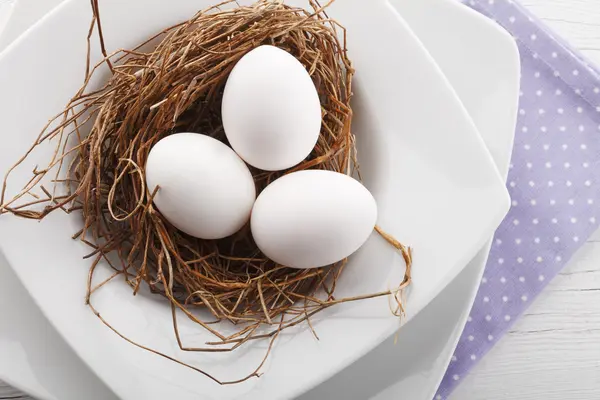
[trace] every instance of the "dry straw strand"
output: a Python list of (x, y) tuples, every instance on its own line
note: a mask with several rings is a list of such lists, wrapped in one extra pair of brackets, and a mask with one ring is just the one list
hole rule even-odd
[[(411, 283), (412, 251), (376, 226), (377, 232), (403, 255), (407, 267), (404, 280), (392, 290), (346, 298), (336, 298), (334, 294), (337, 280), (344, 268), (346, 260), (328, 267), (305, 270), (291, 269), (272, 262), (257, 250), (247, 227), (231, 237), (217, 241), (201, 240), (182, 233), (170, 225), (153, 206), (152, 200), (158, 189), (146, 188), (143, 167), (152, 146), (167, 135), (179, 132), (199, 132), (226, 142), (220, 118), (220, 105), (224, 84), (235, 63), (250, 50), (264, 44), (274, 45), (291, 53), (307, 68), (315, 84), (321, 100), (323, 121), (321, 134), (312, 154), (303, 162), (290, 170), (274, 173), (251, 169), (259, 191), (282, 174), (305, 169), (325, 169), (350, 174), (357, 170), (355, 139), (351, 131), (352, 111), (351, 107), (353, 67), (347, 55), (344, 28), (326, 14), (327, 6), (311, 0), (312, 11), (288, 6), (281, 1), (260, 0), (250, 6), (242, 6), (231, 0), (201, 11), (188, 20), (168, 28), (134, 49), (107, 53), (103, 39), (98, 0), (91, 0), (93, 17), (88, 36), (88, 49), (84, 84), (62, 111), (49, 122), (29, 149), (5, 175), (0, 198), (0, 213), (40, 220), (55, 210), (82, 213), (83, 228), (72, 237), (91, 247), (92, 265), (89, 272), (87, 304), (104, 324), (131, 344), (190, 368), (221, 384), (237, 383), (257, 376), (281, 331), (305, 322), (318, 339), (310, 317), (336, 304), (388, 296), (395, 302), (394, 313), (403, 313), (401, 293)], [(261, 339), (270, 341), (261, 365), (245, 377), (229, 381), (221, 380), (194, 366), (140, 344), (119, 333), (92, 305), (92, 293), (121, 275), (136, 295), (143, 283), (171, 304), (175, 337), (181, 350), (203, 352), (232, 351), (249, 342)], [(17, 194), (7, 196), (7, 183), (16, 169), (33, 154), (37, 146), (55, 142), (54, 153), (47, 165), (34, 170), (30, 179)], [(216, 337), (203, 348), (191, 348), (182, 343), (177, 322), (179, 311)], [(92, 287), (94, 273), (102, 261), (115, 271), (98, 285)], [(89, 50), (96, 29), (103, 59), (92, 67)], [(104, 64), (112, 74), (101, 88), (92, 88), (90, 82)], [(213, 323), (222, 321), (239, 326), (237, 333), (226, 335)], [(53, 190), (35, 191), (52, 172)], [(193, 310), (206, 309), (212, 316), (211, 321), (202, 321)], [(81, 132), (85, 125), (92, 125), (88, 134)], [(159, 43), (148, 51), (147, 44), (154, 41)], [(27, 195), (34, 196), (34, 201), (24, 201)]]

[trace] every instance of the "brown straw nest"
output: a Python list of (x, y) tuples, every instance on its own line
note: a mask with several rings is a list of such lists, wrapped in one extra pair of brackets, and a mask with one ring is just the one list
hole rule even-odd
[[(176, 338), (183, 350), (177, 327), (176, 310), (181, 311), (215, 336), (215, 341), (196, 351), (212, 351), (218, 346), (233, 350), (252, 340), (261, 339), (273, 340), (284, 329), (309, 320), (317, 312), (339, 303), (389, 295), (396, 300), (395, 313), (401, 314), (400, 291), (410, 284), (411, 251), (377, 228), (380, 234), (403, 253), (407, 265), (407, 273), (403, 282), (394, 290), (338, 300), (334, 295), (337, 278), (343, 271), (346, 260), (329, 267), (304, 270), (292, 269), (272, 262), (257, 250), (248, 228), (228, 238), (216, 241), (193, 238), (172, 227), (152, 205), (153, 195), (145, 185), (144, 167), (150, 148), (162, 138), (175, 132), (200, 132), (226, 142), (220, 118), (221, 96), (229, 73), (242, 56), (259, 45), (268, 44), (284, 49), (293, 55), (306, 67), (316, 86), (321, 99), (323, 119), (321, 135), (314, 150), (306, 160), (291, 170), (276, 173), (252, 170), (259, 191), (284, 173), (312, 168), (332, 170), (347, 174), (357, 172), (355, 140), (351, 130), (351, 84), (354, 71), (346, 54), (345, 31), (316, 1), (311, 1), (312, 11), (287, 6), (280, 1), (261, 0), (251, 6), (243, 7), (227, 2), (199, 12), (189, 20), (167, 29), (134, 50), (122, 50), (108, 56), (104, 50), (97, 0), (91, 0), (94, 14), (88, 42), (96, 25), (105, 59), (93, 68), (88, 64), (85, 83), (62, 112), (43, 130), (31, 149), (50, 141), (56, 143), (54, 156), (44, 168), (35, 170), (29, 182), (15, 198), (5, 199), (6, 182), (12, 171), (7, 172), (0, 202), (0, 214), (9, 213), (26, 218), (41, 219), (53, 211), (80, 212), (85, 223), (75, 237), (92, 247), (87, 302), (102, 321), (120, 335), (92, 306), (90, 296), (109, 280), (92, 287), (92, 278), (97, 265), (103, 260), (115, 270), (111, 278), (122, 276), (136, 294), (143, 283), (153, 292), (164, 296), (171, 305)], [(218, 327), (199, 318), (194, 308), (208, 309), (213, 319), (239, 325), (239, 330), (233, 335), (220, 334)], [(101, 66), (108, 66), (112, 74), (104, 86), (96, 90), (90, 88), (90, 80)], [(258, 369), (238, 381), (222, 382), (201, 370), (143, 346), (121, 335), (131, 343), (196, 370), (220, 383), (240, 382), (258, 374)], [(39, 182), (52, 171), (56, 177), (54, 190), (48, 190)], [(81, 133), (84, 124), (92, 125), (88, 135)], [(36, 201), (24, 202), (27, 194), (34, 194)], [(159, 44), (150, 50), (144, 50), (152, 40)]]

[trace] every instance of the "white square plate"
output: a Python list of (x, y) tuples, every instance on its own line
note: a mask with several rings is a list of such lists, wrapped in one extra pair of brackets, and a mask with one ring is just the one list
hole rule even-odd
[[(433, 298), (485, 242), (509, 207), (505, 188), (470, 119), (434, 63), (404, 23), (399, 24), (385, 2), (375, 2), (358, 15), (358, 0), (336, 3), (330, 13), (349, 28), (350, 51), (357, 69), (357, 111), (356, 133), (367, 132), (373, 139), (368, 147), (362, 143), (360, 150), (365, 156), (374, 151), (383, 165), (364, 158), (363, 168), (372, 179), (367, 180), (383, 211), (380, 223), (399, 238), (415, 246), (415, 284), (409, 296), (411, 317)], [(281, 339), (263, 378), (235, 386), (221, 388), (198, 375), (128, 345), (102, 326), (82, 303), (87, 268), (81, 257), (87, 249), (69, 239), (69, 233), (77, 229), (75, 220), (56, 214), (40, 224), (3, 217), (0, 223), (0, 241), (7, 258), (44, 313), (90, 367), (122, 398), (158, 398), (165, 395), (174, 398), (231, 397), (243, 394), (251, 398), (292, 396), (323, 380), (362, 355), (397, 328), (397, 321), (389, 316), (386, 301), (373, 301), (335, 309), (316, 324), (322, 341), (316, 342), (307, 330)], [(6, 89), (0, 96), (3, 111), (2, 132), (20, 132), (19, 140), (12, 140), (0, 150), (0, 170), (4, 170), (26, 148), (48, 117), (60, 109), (79, 84), (83, 66), (88, 19), (80, 17), (89, 13), (86, 4), (72, 0), (62, 5), (6, 51), (0, 59), (0, 85)], [(238, 375), (248, 370), (260, 351), (254, 348), (242, 354), (218, 359), (204, 355), (181, 354), (174, 349), (167, 306), (149, 299), (131, 297), (127, 286), (111, 285), (104, 290), (98, 304), (103, 315), (136, 340), (204, 366), (208, 365), (219, 374)], [(130, 47), (160, 28), (191, 14), (199, 6), (174, 1), (166, 11), (159, 1), (143, 1), (144, 16), (133, 12), (143, 3), (133, 0), (126, 2), (104, 1), (102, 11), (108, 48)], [(398, 277), (398, 257), (375, 237), (354, 259), (340, 290), (355, 293), (388, 287), (390, 276)], [(386, 46), (371, 46), (383, 36), (404, 52), (391, 55)], [(45, 243), (40, 251), (27, 251), (23, 240), (27, 237), (30, 243)], [(50, 59), (59, 61), (40, 69), (39, 65)], [(399, 193), (398, 180), (403, 179), (403, 191)], [(368, 260), (372, 269), (359, 268)]]

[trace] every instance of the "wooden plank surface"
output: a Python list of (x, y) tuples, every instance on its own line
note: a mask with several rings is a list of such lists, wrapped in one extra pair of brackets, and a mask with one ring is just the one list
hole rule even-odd
[[(600, 232), (597, 232), (580, 250), (571, 262), (530, 307), (526, 313), (462, 383), (452, 396), (451, 400), (503, 400), (508, 399), (531, 400), (583, 400), (600, 399)], [(521, 3), (527, 7), (596, 64), (600, 66), (600, 0), (522, 0)]]

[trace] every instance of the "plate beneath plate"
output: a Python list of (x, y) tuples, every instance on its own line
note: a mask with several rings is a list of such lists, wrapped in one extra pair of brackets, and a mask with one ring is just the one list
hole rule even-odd
[[(511, 154), (517, 116), (520, 76), (520, 63), (518, 49), (511, 35), (494, 22), (454, 0), (388, 0), (407, 21), (446, 75), (467, 109), (504, 177), (507, 173)], [(362, 358), (326, 382), (302, 396), (302, 400), (329, 398), (369, 398), (373, 400), (410, 399), (429, 400), (433, 398), (450, 362), (474, 301), (486, 263), (490, 244), (488, 243), (443, 292), (393, 338), (386, 341)]]
[(0, 332), (0, 378), (10, 384), (41, 400), (117, 400), (116, 396), (87, 368), (49, 323), (8, 266), (4, 258), (0, 253), (0, 313), (1, 317)]
[[(147, 358), (147, 355), (133, 352), (135, 354), (131, 354), (132, 360), (130, 358), (129, 363), (133, 362), (133, 365), (125, 363), (125, 366), (121, 363), (115, 362), (112, 359), (104, 357), (106, 352), (98, 351), (94, 351), (94, 347), (90, 348), (85, 346), (85, 340), (77, 342), (72, 340), (71, 342), (71, 343), (93, 368), (105, 379), (111, 384), (120, 389), (126, 391), (127, 389), (123, 384), (119, 382), (118, 375), (119, 366), (124, 367), (128, 364), (128, 368), (125, 368), (124, 372), (130, 371), (128, 376), (132, 376), (132, 378), (140, 379), (144, 380), (148, 373), (151, 373), (147, 369), (144, 373), (143, 371), (138, 371), (134, 365), (142, 368), (143, 369), (154, 363), (157, 360), (153, 358)], [(308, 343), (307, 341), (307, 346), (311, 347), (311, 350), (316, 352), (312, 354), (330, 355), (329, 356), (333, 355), (337, 351), (342, 351), (337, 353), (339, 355), (344, 354), (344, 359), (340, 361), (340, 359), (333, 358), (336, 363), (337, 367), (331, 367), (331, 365), (326, 365), (324, 370), (320, 366), (317, 369), (324, 371), (322, 375), (316, 378), (314, 377), (311, 378), (313, 382), (323, 379), (332, 373), (338, 368), (345, 363), (351, 362), (352, 360), (360, 355), (360, 353), (366, 351), (374, 343), (364, 346), (358, 345), (359, 349), (355, 353), (351, 355), (345, 354), (343, 350), (348, 348), (345, 344), (345, 340), (337, 340), (336, 343), (337, 345), (339, 341), (342, 346), (334, 345), (328, 342), (326, 347), (324, 343), (319, 349), (319, 346), (315, 347), (316, 343)], [(80, 322), (81, 326), (75, 327), (70, 326), (81, 333), (89, 333), (95, 337), (85, 339), (88, 340), (94, 339), (99, 340), (99, 342), (93, 341), (87, 343), (90, 345), (101, 343), (105, 343), (110, 346), (111, 345), (116, 346), (119, 350), (115, 352), (117, 358), (121, 355), (120, 350), (127, 352), (126, 347), (123, 347), (121, 342), (119, 345), (118, 341), (114, 341), (115, 337), (106, 334), (106, 332), (102, 332), (93, 328), (94, 323), (98, 324), (98, 322), (94, 320), (94, 318), (89, 319), (90, 315), (86, 316), (85, 317), (84, 312), (89, 312), (85, 309), (82, 310), (81, 304), (79, 310), (76, 306), (72, 307), (72, 311), (76, 312), (81, 318)], [(265, 378), (270, 375), (276, 374), (277, 369), (272, 366), (279, 362), (285, 362), (285, 357), (281, 354), (285, 354), (285, 350), (286, 346), (281, 342), (278, 346), (278, 350), (272, 360), (272, 365), (268, 372), (269, 372), (261, 381), (257, 388), (253, 388), (256, 390), (252, 390), (252, 395), (259, 395), (262, 390), (270, 387), (269, 380)], [(61, 334), (69, 336), (73, 340), (73, 337), (70, 330), (65, 328), (64, 324), (69, 322), (65, 320), (65, 315), (59, 315), (61, 314), (57, 309), (52, 307), (48, 304), (41, 303), (42, 308), (58, 328)], [(452, 107), (456, 107), (456, 113), (452, 113), (451, 116), (455, 118), (450, 120), (450, 124), (445, 124), (445, 128), (451, 131), (453, 126), (458, 126), (462, 124), (461, 129), (458, 136), (466, 134), (463, 132), (470, 132), (474, 130), (469, 126), (468, 119), (461, 109), (461, 107), (455, 105)], [(49, 33), (49, 31), (44, 31), (44, 29), (48, 29), (53, 28), (58, 30), (59, 25), (60, 27), (59, 21), (53, 20), (49, 18), (44, 22), (46, 23), (40, 25), (37, 30), (34, 30), (25, 38), (26, 40), (20, 40), (20, 50), (23, 51), (22, 47), (24, 43), (27, 44), (27, 40), (34, 40), (31, 38), (32, 34), (38, 33), (38, 35), (43, 32)], [(74, 257), (72, 261), (73, 261), (73, 267), (70, 271), (72, 277), (74, 275), (77, 277), (81, 273), (77, 270), (76, 266), (80, 266), (81, 261), (77, 258), (82, 249), (78, 249), (72, 242), (67, 243), (63, 243), (67, 248), (63, 247), (67, 252), (67, 254), (71, 254), (68, 252), (73, 252)], [(34, 281), (29, 280), (26, 276), (28, 272), (22, 269), (17, 268), (17, 272), (21, 275), (21, 279), (25, 278), (24, 281), (29, 290), (36, 296), (36, 290), (39, 290), (40, 285)], [(169, 388), (165, 381), (160, 382), (160, 378), (148, 381), (149, 385), (153, 385), (157, 388), (164, 388), (159, 390), (164, 390), (165, 386), (167, 386), (166, 390), (171, 390), (170, 393), (172, 396), (173, 392), (173, 387)], [(15, 259), (20, 259), (21, 252), (14, 252), (15, 248), (10, 246), (6, 247), (9, 258), (13, 264), (13, 267), (15, 264)], [(59, 219), (54, 219), (55, 217), (51, 217), (51, 219), (40, 224), (38, 224), (38, 227), (44, 227), (39, 230), (42, 231), (48, 228), (48, 224), (52, 224), (54, 223), (61, 224), (65, 222), (58, 217), (55, 218)], [(59, 293), (56, 297), (52, 299), (52, 302), (61, 302), (60, 304), (65, 306), (69, 306), (66, 293)], [(453, 96), (452, 92), (449, 87), (450, 86), (438, 86), (438, 90), (441, 90), (443, 95), (441, 100), (448, 99)], [(466, 143), (468, 148), (478, 149), (481, 150), (480, 145), (477, 140), (472, 140), (476, 138), (476, 132), (475, 135), (470, 137), (471, 142)], [(417, 51), (417, 54), (421, 54), (421, 57), (424, 57), (424, 54), (420, 48), (415, 46), (413, 41), (405, 43), (408, 49), (412, 51)], [(430, 74), (436, 79), (440, 82), (441, 75), (439, 75), (439, 71), (433, 71), (430, 67), (428, 71), (427, 67), (425, 70), (426, 74), (424, 75)], [(358, 333), (365, 332), (369, 332), (369, 329), (377, 326), (377, 322), (374, 322), (368, 326), (355, 329)], [(344, 327), (344, 324), (348, 324), (348, 327), (357, 328), (357, 324), (350, 321), (340, 321), (337, 327)], [(16, 222), (12, 220), (6, 225), (10, 225), (14, 228), (19, 229), (16, 227), (20, 226), (23, 229), (28, 229), (24, 226), (20, 224), (24, 221)], [(19, 261), (25, 261), (29, 263), (26, 265), (36, 265), (36, 263), (32, 261), (40, 261), (40, 259), (36, 260), (28, 257), (25, 257)], [(58, 10), (66, 13), (76, 11), (76, 9), (73, 3), (68, 3), (74, 8), (70, 11), (64, 11), (68, 7), (62, 7)], [(176, 390), (183, 395), (182, 396), (192, 395), (193, 393), (186, 392), (179, 387), (174, 390)], [(40, 123), (40, 118), (36, 121), (28, 121), (26, 122), (31, 123), (30, 128), (34, 133), (35, 129), (35, 122)], [(375, 85), (374, 87), (385, 92), (388, 88), (383, 85)], [(10, 239), (9, 235), (3, 235), (3, 245)], [(57, 238), (48, 238), (50, 242), (58, 243), (61, 241)], [(165, 373), (161, 378), (165, 380), (169, 380), (170, 373)], [(37, 229), (29, 231), (38, 231), (37, 233), (33, 234), (34, 238), (36, 236), (42, 238), (43, 236), (39, 236), (40, 233), (37, 227), (35, 228)], [(114, 368), (109, 371), (108, 365), (110, 365), (114, 362), (118, 368)], [(12, 51), (12, 55), (19, 52), (19, 47), (15, 47)], [(317, 360), (313, 359), (306, 359), (305, 363), (310, 364)], [(38, 37), (33, 39), (44, 41), (45, 37), (36, 36)], [(305, 386), (309, 384), (305, 379), (304, 382), (300, 382), (302, 386), (307, 387)], [(440, 99), (432, 101), (433, 97), (427, 97), (429, 101), (434, 103)], [(381, 15), (381, 20), (385, 21), (388, 16)], [(61, 83), (69, 86), (70, 82), (69, 81), (65, 81)], [(48, 106), (43, 101), (40, 105), (44, 110), (44, 105)], [(437, 110), (434, 104), (430, 104), (434, 111)], [(405, 105), (412, 104), (413, 103), (408, 103), (409, 99), (407, 97)], [(421, 121), (421, 124), (427, 125), (428, 121)], [(142, 395), (138, 392), (129, 394), (133, 395)], [(106, 20), (107, 13), (104, 11), (103, 16)], [(288, 373), (292, 366), (286, 366)], [(416, 99), (411, 99), (412, 102), (419, 101), (423, 101)], [(409, 145), (415, 145), (410, 141), (406, 143)], [(91, 328), (91, 332), (87, 332), (84, 328), (85, 326), (87, 330)], [(494, 173), (493, 173), (487, 177), (495, 177)], [(61, 102), (57, 102), (53, 105), (58, 106)], [(194, 384), (189, 389), (194, 391)], [(103, 359), (106, 363), (101, 365), (97, 362), (103, 363)], [(13, 245), (18, 245), (18, 242), (13, 242)], [(492, 195), (492, 199), (499, 198)], [(294, 390), (303, 390), (298, 387)], [(269, 378), (272, 383), (274, 378)], [(417, 292), (417, 288), (415, 288), (413, 292)], [(278, 357), (282, 357), (282, 359), (278, 361)], [(111, 294), (116, 294), (116, 292), (112, 291)], [(486, 154), (481, 152), (475, 154)], [(143, 311), (140, 313), (143, 318)], [(74, 13), (73, 16), (74, 17), (78, 14)], [(484, 157), (479, 161), (484, 161)], [(474, 182), (479, 182), (476, 178)], [(435, 194), (435, 190), (430, 193)], [(197, 376), (193, 375), (196, 379), (197, 382)], [(34, 257), (35, 259), (35, 255), (28, 255)], [(498, 219), (502, 216), (499, 214)], [(393, 36), (397, 38), (401, 36)], [(422, 73), (422, 69), (418, 72)], [(413, 119), (413, 123), (417, 122)], [(476, 165), (484, 165), (479, 163)], [(505, 192), (497, 192), (501, 194)], [(27, 226), (31, 228), (31, 224)], [(295, 342), (298, 338), (294, 338)], [(275, 387), (271, 387), (272, 391)], [(49, 254), (44, 255), (49, 257)], [(418, 303), (417, 300), (415, 300), (415, 303)], [(110, 4), (109, 1), (105, 3)], [(156, 19), (159, 17), (155, 15)], [(409, 116), (406, 118), (410, 120)], [(484, 176), (478, 178), (482, 178), (483, 180)], [(164, 366), (168, 369), (170, 367)], [(487, 162), (491, 163), (488, 159)], [(411, 43), (413, 47), (410, 47)], [(367, 71), (364, 68), (363, 71)], [(424, 94), (421, 91), (420, 94)], [(130, 347), (128, 351), (131, 351)], [(329, 352), (333, 350), (333, 353)], [(115, 378), (113, 380), (111, 376)], [(189, 379), (192, 379), (191, 375)], [(173, 381), (177, 381), (174, 378)], [(271, 390), (269, 393), (273, 393)], [(9, 222), (8, 218), (6, 221)], [(436, 93), (438, 96), (440, 94)], [(421, 110), (424, 112), (426, 110)], [(113, 371), (116, 369), (118, 371)], [(124, 394), (128, 392), (123, 392)], [(28, 43), (31, 45), (31, 42)], [(51, 230), (46, 232), (53, 231)], [(415, 299), (418, 299), (416, 296)], [(324, 360), (327, 361), (327, 358)], [(154, 392), (152, 393), (159, 394)], [(380, 22), (378, 19), (378, 23)], [(49, 45), (52, 43), (48, 43)], [(2, 63), (0, 60), (0, 64)], [(291, 394), (292, 392), (288, 392)], [(106, 27), (106, 21), (105, 24)]]

